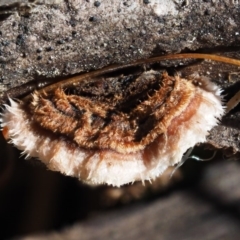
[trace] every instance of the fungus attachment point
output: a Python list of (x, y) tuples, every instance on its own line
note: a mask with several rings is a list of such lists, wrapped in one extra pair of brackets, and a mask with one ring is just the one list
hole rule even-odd
[(203, 78), (191, 80), (182, 79), (178, 76), (173, 77), (164, 72), (160, 72), (154, 70), (127, 75), (84, 78), (73, 85), (46, 88), (19, 102), (10, 101), (10, 105), (6, 107), (2, 117), (2, 125), (5, 138), (9, 135), (11, 142), (27, 156), (36, 157), (46, 164), (49, 169), (61, 172), (78, 178), (90, 184), (100, 184), (104, 183), (116, 186), (139, 180), (141, 181), (153, 179), (160, 175), (168, 166), (172, 166), (180, 162), (184, 153), (197, 143), (204, 142), (209, 130), (217, 124), (218, 120), (224, 112), (221, 102), (220, 91), (216, 85)]

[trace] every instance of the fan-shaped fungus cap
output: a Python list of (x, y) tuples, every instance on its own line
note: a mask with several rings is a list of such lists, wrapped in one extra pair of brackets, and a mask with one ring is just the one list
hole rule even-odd
[(187, 149), (200, 142), (204, 142), (209, 130), (217, 124), (218, 120), (224, 112), (218, 87), (204, 78), (189, 80), (183, 79), (178, 76), (172, 77), (166, 73), (162, 74), (156, 71), (147, 71), (135, 77), (128, 77), (122, 76), (117, 79), (111, 78), (106, 79), (102, 78), (85, 81), (71, 89), (64, 90), (59, 88), (52, 92), (42, 93), (34, 92), (31, 102), (16, 102), (10, 99), (10, 105), (7, 105), (2, 117), (2, 126), (6, 137), (27, 156), (36, 157), (46, 164), (49, 169), (73, 176), (91, 184), (100, 184), (104, 183), (116, 186), (139, 180), (143, 181), (153, 179), (160, 175), (168, 166), (172, 166), (178, 163)]

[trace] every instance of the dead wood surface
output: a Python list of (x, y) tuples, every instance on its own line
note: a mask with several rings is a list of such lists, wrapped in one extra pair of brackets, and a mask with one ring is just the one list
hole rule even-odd
[[(25, 91), (30, 92), (35, 88), (57, 79), (79, 73), (101, 68), (115, 63), (124, 64), (136, 60), (169, 53), (186, 52), (194, 51), (220, 54), (239, 58), (240, 24), (240, 6), (237, 1), (154, 1), (118, 1), (108, 0), (100, 2), (99, 7), (92, 1), (82, 1), (78, 0), (66, 1), (59, 0), (51, 1), (1, 1), (0, 6), (1, 19), (0, 24), (0, 95), (3, 101), (9, 96), (18, 96)], [(210, 62), (200, 64), (199, 62), (185, 75), (190, 75), (197, 72), (208, 77), (222, 87), (226, 96), (230, 96), (235, 92), (228, 87), (238, 81), (238, 68), (227, 65)], [(231, 152), (240, 151), (238, 142), (239, 134), (238, 122), (240, 117), (236, 114), (224, 118), (222, 125), (212, 131), (208, 142), (218, 148), (232, 148)], [(184, 72), (184, 66), (190, 65), (181, 61), (175, 61), (171, 66), (175, 67), (175, 71)], [(235, 72), (234, 78), (229, 82), (229, 76)], [(8, 92), (12, 87), (19, 87)]]

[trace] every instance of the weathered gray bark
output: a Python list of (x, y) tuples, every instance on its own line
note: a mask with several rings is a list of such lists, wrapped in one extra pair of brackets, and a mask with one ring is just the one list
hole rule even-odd
[[(120, 1), (113, 0), (99, 1), (99, 6), (93, 1), (82, 1), (78, 0), (66, 1), (59, 0), (51, 1), (47, 4), (43, 1), (37, 1), (33, 4), (26, 1), (11, 1), (2, 1), (0, 7), (1, 16), (0, 29), (0, 95), (4, 101), (6, 95), (6, 91), (14, 87), (21, 86), (17, 91), (12, 91), (13, 96), (26, 90), (32, 90), (34, 85), (40, 80), (49, 81), (61, 77), (101, 68), (114, 63), (122, 64), (136, 60), (162, 54), (189, 51), (217, 52), (223, 54), (229, 53), (237, 58), (240, 44), (240, 7), (237, 1), (141, 1)], [(226, 126), (222, 125), (215, 129), (210, 136), (210, 142), (217, 147), (233, 147), (234, 152), (240, 150), (238, 144), (239, 131), (236, 127), (236, 122), (239, 118), (235, 115), (223, 121)], [(205, 62), (180, 71), (186, 75), (196, 72), (206, 75), (225, 89), (231, 84), (227, 81), (228, 74), (238, 71), (230, 65)], [(174, 66), (180, 66), (178, 61)], [(28, 88), (23, 84), (28, 83)]]

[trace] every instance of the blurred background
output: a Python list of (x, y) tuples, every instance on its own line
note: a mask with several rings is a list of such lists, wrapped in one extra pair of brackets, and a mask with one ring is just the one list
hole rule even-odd
[[(0, 145), (0, 239), (98, 239), (205, 239), (239, 239), (240, 231), (240, 165), (236, 158), (225, 159), (222, 153), (218, 151), (213, 161), (201, 162), (190, 159), (169, 178), (173, 169), (169, 169), (164, 175), (155, 181), (144, 186), (140, 183), (125, 186), (121, 188), (114, 188), (105, 186), (97, 187), (90, 187), (83, 184), (76, 179), (64, 176), (58, 173), (49, 171), (37, 160), (25, 160), (15, 148), (5, 142), (1, 135)], [(213, 155), (213, 151), (207, 151), (200, 147), (194, 153), (206, 158)]]

